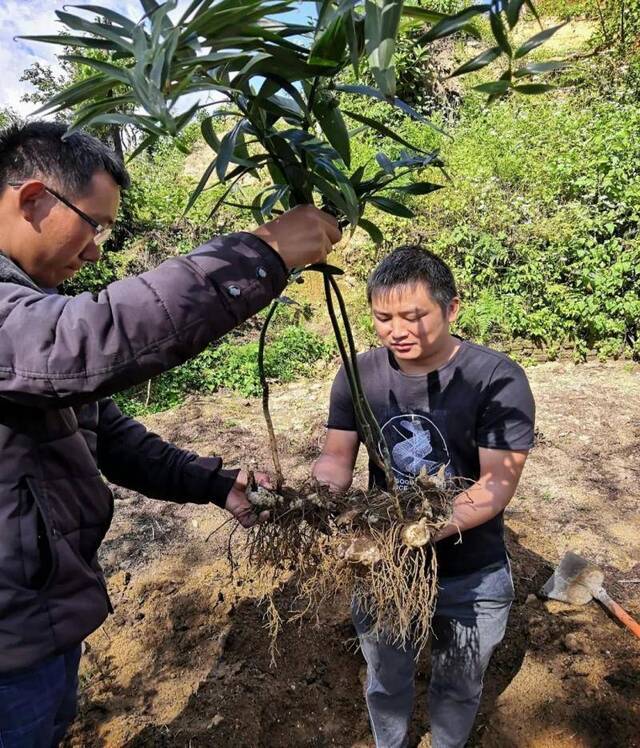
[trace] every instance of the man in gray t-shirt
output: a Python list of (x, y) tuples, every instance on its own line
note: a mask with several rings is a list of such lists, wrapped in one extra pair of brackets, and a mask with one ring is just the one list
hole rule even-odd
[[(458, 314), (459, 300), (451, 271), (438, 257), (420, 247), (402, 247), (389, 254), (371, 274), (367, 290), (375, 327), (383, 346), (360, 355), (359, 366), (363, 387), (389, 450), (398, 486), (408, 485), (424, 468), (432, 475), (444, 466), (447, 475), (467, 478), (471, 487), (456, 500), (453, 521), (436, 538), (440, 591), (433, 624), (432, 673), (429, 696), (433, 748), (463, 747), (472, 728), (482, 692), (482, 679), (492, 653), (503, 637), (514, 592), (503, 537), (503, 511), (513, 495), (533, 441), (535, 405), (523, 368), (502, 354), (451, 335), (450, 326)], [(366, 699), (377, 748), (399, 748), (406, 745), (414, 694), (414, 653), (368, 636), (368, 621), (356, 609), (354, 620), (368, 668)], [(350, 486), (360, 438), (345, 372), (341, 368), (332, 387), (326, 442), (313, 471), (315, 478), (339, 491)], [(370, 483), (384, 486), (384, 473), (370, 462)]]

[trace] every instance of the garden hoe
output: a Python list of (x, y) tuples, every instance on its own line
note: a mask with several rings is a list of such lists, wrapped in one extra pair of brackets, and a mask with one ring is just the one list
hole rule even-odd
[(640, 639), (640, 624), (631, 617), (619, 604), (612, 600), (603, 587), (604, 574), (595, 564), (574, 553), (569, 551), (565, 555), (551, 577), (542, 588), (541, 593), (546, 597), (575, 605), (583, 605), (594, 599), (598, 600), (607, 609), (636, 636)]

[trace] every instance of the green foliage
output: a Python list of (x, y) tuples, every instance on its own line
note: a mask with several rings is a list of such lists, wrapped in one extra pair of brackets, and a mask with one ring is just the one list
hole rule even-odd
[(640, 224), (640, 177), (636, 166), (640, 157), (640, 114), (637, 107), (590, 101), (579, 94), (565, 99), (510, 102), (485, 110), (468, 101), (454, 142), (444, 150), (456, 187), (434, 197), (430, 220), (424, 221), (418, 232), (430, 238), (429, 245), (451, 262), (463, 294), (465, 304), (458, 329), (473, 338), (486, 341), (526, 338), (550, 345), (558, 341), (572, 342), (578, 349), (595, 348), (604, 355), (618, 355), (625, 347), (640, 354), (638, 343), (640, 242), (637, 235)]
[[(246, 397), (257, 396), (261, 393), (257, 362), (258, 342), (239, 343), (231, 339), (208, 348), (198, 356), (179, 367), (153, 380), (149, 394), (146, 386), (136, 388), (116, 396), (116, 400), (129, 414), (136, 415), (162, 410), (180, 404), (188, 394), (200, 392), (214, 392), (223, 388), (228, 388)], [(280, 383), (289, 382), (300, 376), (310, 375), (316, 362), (329, 359), (334, 353), (334, 347), (323, 340), (320, 336), (304, 327), (287, 324), (276, 331), (265, 352), (265, 371), (269, 380)]]
[[(79, 6), (78, 10), (97, 14), (97, 20), (59, 10), (55, 14), (72, 34), (64, 37), (26, 37), (31, 39), (70, 46), (77, 52), (63, 58), (93, 72), (49, 99), (48, 111), (74, 110), (74, 124), (134, 126), (147, 135), (137, 152), (152, 146), (161, 136), (170, 135), (182, 150), (189, 148), (183, 133), (203, 107), (198, 101), (184, 110), (184, 97), (195, 93), (221, 96), (230, 108), (221, 114), (233, 117), (230, 129), (219, 138), (212, 123), (222, 112), (207, 114), (201, 123), (203, 136), (215, 155), (195, 189), (190, 206), (215, 172), (219, 185), (227, 185), (211, 212), (223, 204), (249, 207), (228, 198), (237, 186), (261, 173), (269, 175), (271, 183), (250, 205), (255, 220), (266, 220), (276, 208), (318, 202), (344, 225), (357, 226), (368, 204), (385, 211), (394, 199), (384, 193), (392, 183), (435, 162), (408, 151), (395, 160), (393, 169), (376, 170), (364, 183), (358, 171), (350, 172), (350, 141), (334, 90), (391, 104), (405, 116), (429, 126), (425, 116), (397, 96), (394, 56), (402, 15), (432, 27), (415, 41), (419, 46), (458, 33), (478, 35), (471, 23), (488, 11), (500, 54), (491, 56), (513, 57), (508, 38), (524, 4), (534, 12), (532, 0), (510, 0), (502, 5), (474, 5), (452, 16), (391, 0), (366, 0), (363, 7), (353, 2), (332, 1), (318, 5), (316, 20), (311, 28), (273, 20), (294, 8), (293, 0), (240, 0), (232, 5), (226, 0), (195, 0), (177, 21), (168, 14), (176, 10), (177, 0), (162, 3), (142, 2), (144, 16), (139, 22), (95, 6)], [(349, 67), (357, 77), (365, 59), (376, 86), (335, 84)], [(494, 96), (508, 92), (534, 93), (536, 86), (511, 86), (511, 60)], [(538, 36), (515, 53), (522, 57), (544, 40)], [(411, 211), (399, 207), (394, 213), (411, 217)]]

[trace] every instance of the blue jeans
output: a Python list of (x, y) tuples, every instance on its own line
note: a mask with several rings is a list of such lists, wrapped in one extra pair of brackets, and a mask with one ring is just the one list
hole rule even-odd
[[(495, 565), (468, 575), (439, 579), (440, 590), (432, 625), (431, 662), (432, 669), (429, 696), (432, 748), (463, 748), (471, 731), (481, 698), (484, 675), (493, 651), (503, 638), (514, 592), (508, 563)], [(368, 634), (369, 623), (361, 611), (354, 607), (353, 618), (367, 666), (366, 700), (372, 729), (377, 748), (403, 748), (407, 745), (414, 698), (415, 651), (410, 648), (403, 650)]]
[(76, 715), (77, 701), (78, 670), (82, 647), (78, 646), (62, 655), (51, 658), (27, 670), (12, 674), (0, 674), (0, 748), (56, 748)]

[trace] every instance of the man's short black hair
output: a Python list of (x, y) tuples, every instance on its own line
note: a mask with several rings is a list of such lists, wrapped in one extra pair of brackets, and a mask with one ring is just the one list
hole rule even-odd
[(67, 128), (65, 124), (43, 121), (35, 121), (26, 123), (13, 123), (0, 131), (0, 192), (11, 182), (22, 182), (29, 179), (54, 180), (58, 188), (71, 195), (81, 195), (85, 193), (93, 177), (97, 172), (106, 171), (121, 189), (126, 189), (130, 183), (129, 176), (123, 163), (111, 149), (98, 139), (84, 132), (78, 131), (66, 136)]
[(413, 286), (419, 283), (424, 283), (433, 298), (440, 306), (445, 314), (451, 301), (458, 295), (455, 280), (449, 266), (440, 258), (432, 252), (418, 245), (406, 245), (397, 248), (387, 255), (372, 272), (367, 282), (367, 299), (370, 304), (374, 295), (387, 292), (396, 287), (403, 286)]

